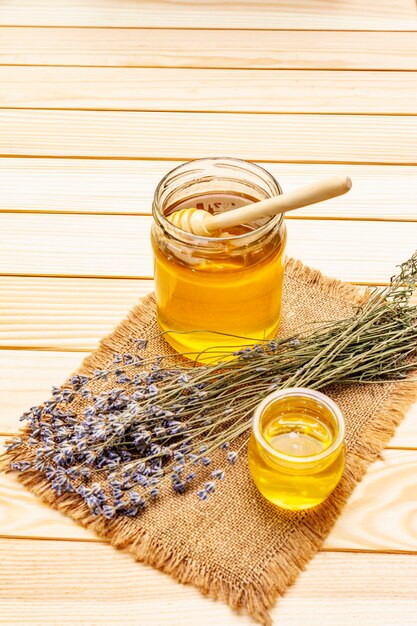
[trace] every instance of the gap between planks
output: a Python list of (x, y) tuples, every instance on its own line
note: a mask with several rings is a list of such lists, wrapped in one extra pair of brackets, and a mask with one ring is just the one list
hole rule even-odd
[[(6, 158), (0, 160), (0, 212), (22, 212), (45, 213), (150, 215), (154, 190), (167, 171), (182, 164), (184, 161), (177, 162), (99, 160)], [(314, 206), (299, 209), (293, 214), (289, 213), (287, 218), (312, 218), (374, 220), (413, 221), (417, 218), (415, 199), (417, 195), (417, 167), (404, 165), (395, 167), (354, 165), (348, 166), (315, 164), (305, 165), (267, 162), (263, 165), (279, 182), (285, 192), (330, 176), (339, 175), (350, 176), (354, 184), (349, 194)]]
[[(341, 221), (364, 222), (401, 222), (410, 223), (417, 222), (417, 217), (403, 218), (390, 217), (350, 216), (309, 216), (307, 215), (301, 216), (290, 214), (285, 216), (287, 220), (297, 220), (302, 219), (306, 221)], [(17, 209), (13, 210), (0, 208), (0, 213), (17, 214), (64, 215), (85, 215), (86, 211), (76, 210), (63, 210)], [(138, 217), (146, 217), (150, 214), (146, 212), (138, 212), (132, 211), (128, 212), (118, 211), (88, 211), (88, 215), (97, 216), (114, 216), (125, 217), (129, 216)], [(0, 274), (1, 275), (10, 275), (10, 274)]]
[[(118, 278), (128, 276), (134, 280), (139, 275), (150, 279), (153, 274), (153, 260), (149, 234), (153, 218), (128, 216), (120, 219), (116, 216), (26, 214), (22, 215), (2, 213), (0, 217), (0, 272), (4, 275), (30, 274), (62, 276), (110, 276)], [(339, 221), (323, 220), (316, 222), (301, 219), (287, 221), (288, 238), (287, 255), (303, 259), (306, 264), (319, 269), (324, 273), (351, 282), (386, 282), (396, 270), (396, 266), (414, 253), (417, 239), (417, 222), (364, 222), (344, 221), (342, 229)], [(51, 273), (51, 262), (55, 269)]]
[(150, 108), (132, 107), (127, 109), (123, 108), (101, 107), (102, 108), (86, 107), (59, 107), (37, 106), (21, 106), (17, 105), (5, 106), (0, 106), (0, 110), (48, 111), (66, 111), (71, 112), (120, 113), (124, 111), (134, 113), (172, 113), (189, 114), (187, 113), (218, 114), (245, 115), (281, 115), (337, 116), (348, 115), (352, 117), (360, 117), (372, 115), (374, 117), (417, 117), (417, 112), (391, 112), (387, 111), (375, 112), (371, 110), (362, 112), (350, 111), (333, 112), (329, 111), (305, 111), (284, 110), (280, 111), (270, 110), (257, 111), (241, 109), (243, 110), (219, 109), (210, 109), (198, 108), (194, 109), (166, 108), (154, 107)]
[(149, 160), (184, 160), (201, 157), (201, 145), (205, 146), (205, 156), (209, 157), (224, 153), (232, 154), (238, 158), (266, 162), (308, 162), (322, 163), (324, 154), (333, 163), (379, 163), (412, 165), (416, 163), (417, 116), (377, 116), (270, 114), (259, 115), (214, 113), (138, 113), (130, 111), (117, 112), (24, 110), (18, 109), (2, 109), (0, 113), (0, 155), (82, 157), (139, 158)]

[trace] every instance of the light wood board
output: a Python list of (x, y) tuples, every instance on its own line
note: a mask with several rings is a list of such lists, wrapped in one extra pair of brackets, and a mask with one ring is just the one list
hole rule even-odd
[[(351, 175), (355, 186), (348, 196), (290, 216), (288, 252), (332, 275), (362, 283), (383, 283), (416, 247), (417, 229), (417, 12), (414, 0), (284, 0), (280, 3), (263, 0), (37, 0), (6, 0), (0, 3), (0, 156), (0, 253), (0, 283), (0, 434), (16, 431), (19, 413), (48, 396), (51, 384), (59, 384), (152, 286), (152, 260), (148, 243), (152, 192), (162, 175), (182, 160), (226, 153), (263, 163), (287, 190), (335, 173)], [(246, 616), (237, 617), (224, 603), (205, 600), (195, 588), (185, 587), (108, 546), (25, 491), (12, 476), (0, 476), (0, 624), (109, 624), (190, 626), (196, 624), (251, 624)], [(373, 465), (354, 493), (324, 547), (272, 614), (277, 624), (317, 626), (411, 626), (417, 613), (415, 582), (417, 571), (417, 404), (409, 412), (380, 461)]]
[[(172, 67), (261, 69), (392, 70), (417, 70), (416, 32), (344, 32), (325, 31), (317, 32), (306, 30), (295, 31), (195, 30), (170, 30), (75, 28), (6, 28), (1, 28), (0, 47), (0, 65), (28, 65), (134, 67)], [(409, 25), (417, 30), (417, 20)]]
[[(97, 624), (109, 626), (126, 623), (141, 626), (194, 626), (198, 614), (198, 623), (203, 625), (217, 623), (223, 626), (245, 624), (249, 626), (254, 623), (244, 615), (236, 615), (222, 602), (214, 602), (203, 598), (195, 588), (176, 584), (171, 578), (157, 571), (134, 562), (129, 555), (114, 551), (109, 545), (80, 542), (9, 540), (0, 540), (2, 559), (0, 574), (0, 595), (3, 623), (40, 625), (49, 624)], [(285, 597), (281, 599), (271, 615), (283, 626), (304, 623), (307, 614), (309, 626), (351, 626), (353, 615), (356, 626), (412, 626), (404, 619), (416, 613), (417, 605), (415, 594), (415, 578), (417, 574), (417, 555), (322, 553), (317, 555)]]
[(290, 0), (271, 2), (264, 0), (230, 0), (226, 3), (218, 0), (164, 0), (104, 0), (83, 0), (79, 3), (69, 0), (60, 0), (59, 4), (52, 0), (38, 0), (35, 7), (26, 0), (8, 0), (0, 5), (0, 20), (1, 24), (32, 25), (138, 27), (225, 28), (253, 28), (268, 29), (272, 28), (287, 29), (296, 28), (345, 30), (350, 29), (367, 30), (371, 29), (408, 30), (417, 26), (414, 0), (338, 0), (337, 5), (331, 4), (325, 0), (309, 0), (305, 2)]
[[(150, 215), (154, 191), (158, 183), (167, 172), (183, 162), (98, 160), (90, 159), (42, 159), (18, 158), (0, 158), (0, 212), (50, 212), (128, 214)], [(417, 221), (417, 166), (409, 166), (309, 164), (263, 163), (264, 167), (276, 177), (285, 192), (333, 175), (349, 175), (354, 183), (348, 195), (287, 214), (286, 219), (317, 218), (368, 220)]]
[[(119, 216), (25, 214), (3, 213), (0, 217), (0, 274), (32, 274), (58, 276), (88, 276), (150, 278), (153, 274), (153, 261), (150, 240), (151, 217)], [(299, 258), (308, 265), (318, 268), (327, 274), (352, 282), (383, 283), (389, 280), (398, 264), (411, 256), (416, 249), (417, 233), (417, 222), (363, 222), (345, 221), (342, 227), (339, 221), (325, 220), (314, 221), (302, 219), (287, 221), (288, 236), (287, 255)], [(399, 243), (401, 243), (401, 258), (399, 258)]]
[(196, 111), (336, 113), (375, 113), (417, 114), (417, 72), (371, 72), (295, 70), (282, 71), (245, 70), (175, 69), (159, 68), (47, 67), (3, 66), (0, 70), (0, 107), (109, 110)]
[(66, 111), (2, 109), (0, 113), (0, 156), (52, 156), (159, 159), (168, 160), (199, 158), (227, 154), (250, 160), (288, 162), (338, 162), (396, 164), (417, 164), (417, 116), (378, 116), (261, 114), (142, 112)]
[(4, 347), (43, 349), (57, 349), (90, 351), (96, 347), (100, 338), (108, 334), (119, 321), (125, 317), (133, 306), (138, 303), (141, 297), (152, 291), (153, 283), (149, 280), (90, 279), (73, 279), (0, 276), (0, 348)]

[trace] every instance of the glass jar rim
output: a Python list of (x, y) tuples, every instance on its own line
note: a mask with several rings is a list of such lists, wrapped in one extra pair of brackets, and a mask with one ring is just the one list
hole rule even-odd
[(176, 174), (180, 174), (191, 166), (208, 163), (224, 162), (232, 164), (236, 163), (237, 166), (250, 168), (256, 173), (263, 173), (279, 191), (279, 196), (283, 193), (280, 185), (273, 175), (260, 165), (245, 160), (232, 157), (222, 156), (224, 157), (205, 157), (188, 161), (179, 165), (167, 172), (158, 184), (155, 190), (153, 201), (152, 211), (155, 222), (165, 231), (178, 240), (189, 244), (192, 237), (192, 242), (196, 244), (209, 245), (222, 245), (232, 241), (237, 243), (243, 245), (254, 237), (259, 238), (269, 233), (271, 229), (282, 224), (284, 217), (284, 213), (271, 217), (268, 221), (252, 231), (239, 235), (233, 235), (226, 237), (206, 237), (187, 232), (173, 225), (165, 216), (162, 210), (157, 210), (156, 207), (159, 201), (163, 188), (169, 178)]
[[(340, 408), (331, 398), (320, 392), (312, 389), (300, 387), (293, 387), (275, 391), (264, 398), (255, 410), (253, 417), (253, 433), (258, 443), (272, 456), (278, 460), (293, 463), (304, 464), (320, 461), (326, 458), (339, 448), (344, 441), (345, 431), (345, 422), (343, 414)], [(260, 422), (262, 415), (270, 404), (279, 399), (292, 396), (295, 397), (304, 397), (321, 402), (332, 414), (336, 421), (338, 430), (336, 436), (330, 446), (320, 453), (307, 456), (293, 456), (278, 451), (269, 444), (264, 437), (261, 431)]]

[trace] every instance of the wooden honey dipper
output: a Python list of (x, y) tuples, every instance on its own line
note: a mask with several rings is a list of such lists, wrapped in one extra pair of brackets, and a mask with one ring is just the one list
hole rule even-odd
[(182, 209), (171, 214), (167, 218), (173, 225), (185, 231), (201, 236), (209, 236), (221, 230), (247, 223), (260, 218), (276, 215), (342, 195), (350, 190), (352, 183), (349, 177), (335, 176), (296, 190), (219, 214), (213, 215), (204, 210), (195, 208)]

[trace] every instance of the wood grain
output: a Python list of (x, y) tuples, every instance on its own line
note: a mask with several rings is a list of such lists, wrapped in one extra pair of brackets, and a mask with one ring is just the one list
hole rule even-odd
[(250, 160), (289, 162), (336, 162), (402, 164), (416, 164), (417, 118), (413, 116), (374, 116), (264, 114), (260, 115), (215, 113), (124, 112), (17, 110), (0, 110), (0, 156), (58, 156), (140, 158), (186, 159), (227, 154)]
[(271, 112), (371, 113), (417, 114), (417, 72), (371, 72), (292, 70), (267, 72), (260, 70), (228, 70), (174, 69), (156, 68), (48, 67), (2, 66), (0, 70), (0, 107), (112, 110)]
[[(404, 551), (417, 552), (417, 451), (393, 450), (386, 449), (383, 454), (383, 460), (371, 465), (364, 479), (356, 488), (331, 533), (325, 542), (324, 549), (329, 550)], [(94, 533), (81, 528), (68, 517), (51, 509), (23, 487), (14, 474), (0, 474), (0, 536), (5, 537), (47, 538), (51, 539), (99, 541)]]
[[(136, 626), (154, 626), (156, 617), (158, 626), (194, 626), (198, 615), (198, 623), (203, 625), (215, 623), (225, 625), (254, 624), (248, 617), (234, 613), (222, 602), (213, 602), (205, 598), (193, 587), (179, 585), (169, 577), (144, 565), (134, 562), (128, 554), (114, 551), (109, 545), (79, 542), (0, 540), (2, 558), (0, 568), (0, 595), (2, 607), (0, 622), (6, 624), (99, 624), (110, 626), (127, 623)], [(354, 615), (356, 626), (377, 626), (410, 625), (409, 618), (416, 611), (415, 580), (417, 573), (417, 555), (322, 553), (317, 555), (287, 594), (272, 612), (272, 617), (282, 626), (305, 623), (305, 615), (309, 616), (309, 626), (350, 626)]]
[(417, 451), (387, 450), (383, 454), (383, 460), (371, 466), (362, 482), (357, 487), (342, 514), (339, 518), (333, 531), (324, 545), (329, 549), (411, 550), (417, 551)]
[[(12, 214), (2, 213), (0, 217), (0, 274), (32, 274), (58, 276), (95, 276), (149, 278), (153, 276), (153, 262), (149, 235), (151, 224), (151, 217), (125, 216), (116, 216), (25, 214)], [(324, 272), (352, 282), (365, 282), (384, 283), (394, 273), (396, 265), (409, 257), (415, 250), (417, 238), (417, 223), (355, 222), (292, 220), (287, 223), (288, 235), (287, 253)]]
[[(0, 159), (0, 273), (78, 274), (83, 278), (0, 277), (0, 433), (15, 431), (18, 414), (47, 395), (51, 385), (61, 381), (151, 286), (152, 265), (148, 241), (149, 218), (133, 214), (149, 214), (151, 194), (161, 175), (179, 160), (224, 152), (266, 163), (287, 190), (329, 174), (345, 172), (354, 177), (354, 191), (346, 198), (300, 213), (289, 222), (289, 252), (328, 273), (359, 282), (385, 282), (396, 264), (416, 249), (416, 192), (417, 12), (414, 0), (308, 0), (229, 0), (225, 2), (205, 0), (60, 0), (5, 0), (0, 7), (0, 89), (0, 155), (43, 158)], [(205, 600), (194, 588), (184, 586), (96, 540), (94, 536), (40, 503), (11, 476), (0, 477), (0, 624), (109, 624), (190, 626), (196, 623), (252, 624), (246, 616), (237, 617), (224, 603)], [(387, 450), (359, 485), (325, 546), (327, 551), (318, 554), (272, 615), (283, 626), (307, 623), (311, 626), (410, 626), (417, 609), (415, 578), (417, 571), (417, 450)], [(417, 447), (417, 405), (413, 406), (390, 445)], [(312, 221), (302, 217), (407, 220), (411, 223)], [(147, 280), (95, 278), (86, 276), (147, 276)], [(50, 211), (56, 216), (8, 213)], [(9, 28), (34, 25), (54, 28)], [(371, 551), (351, 554), (343, 550)]]
[[(96, 535), (91, 531), (85, 529), (75, 523), (72, 519), (42, 503), (36, 496), (22, 486), (14, 474), (8, 474), (0, 473), (0, 537), (13, 537), (18, 538), (27, 537), (31, 539), (38, 538), (46, 539), (51, 538), (63, 540), (77, 540), (98, 542)], [(4, 443), (8, 439), (0, 436), (0, 454), (3, 450)], [(0, 573), (2, 568), (0, 563)], [(0, 615), (0, 624), (2, 618)]]
[(24, 0), (9, 0), (0, 5), (0, 23), (12, 25), (94, 26), (215, 28), (278, 28), (282, 29), (297, 28), (322, 29), (327, 28), (344, 30), (349, 29), (367, 30), (371, 29), (404, 30), (415, 28), (416, 12), (413, 0), (369, 0), (365, 3), (361, 0), (338, 0), (337, 5), (330, 4), (325, 0), (311, 0), (307, 2), (281, 1), (277, 3), (264, 0), (231, 0), (226, 3), (208, 0), (179, 1), (141, 0), (140, 4), (134, 0), (86, 0), (76, 4), (71, 0), (61, 0), (58, 4), (53, 0), (38, 0), (35, 7)]
[[(60, 159), (2, 158), (0, 162), (0, 212), (50, 212), (150, 214), (154, 190), (160, 179), (171, 169), (182, 162), (96, 160)], [(353, 189), (345, 196), (288, 214), (287, 219), (311, 218), (315, 217), (384, 220), (417, 220), (416, 202), (417, 192), (417, 166), (384, 166), (313, 164), (265, 163), (265, 167), (276, 177), (285, 192), (333, 175), (349, 175), (353, 182)]]
[(102, 337), (109, 333), (118, 322), (124, 318), (141, 297), (152, 290), (152, 280), (77, 279), (6, 277), (0, 278), (0, 348), (6, 348), (12, 346), (18, 348), (28, 347), (36, 349), (56, 349), (89, 351), (95, 348)]
[(22, 424), (17, 419), (30, 407), (41, 403), (49, 397), (53, 385), (61, 385), (74, 370), (78, 368), (86, 354), (82, 352), (50, 352), (6, 350), (0, 350), (0, 434), (15, 433)]
[[(308, 30), (297, 31), (193, 30), (170, 30), (75, 28), (25, 28), (5, 27), (1, 29), (0, 46), (0, 65), (28, 65), (134, 67), (172, 67), (262, 69), (285, 69), (402, 70), (417, 70), (416, 32), (342, 32), (328, 31), (316, 32)], [(417, 28), (417, 19), (409, 23), (409, 28)]]

